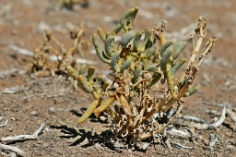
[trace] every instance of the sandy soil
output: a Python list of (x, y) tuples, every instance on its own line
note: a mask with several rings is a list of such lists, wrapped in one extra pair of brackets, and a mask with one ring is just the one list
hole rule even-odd
[[(201, 15), (209, 19), (209, 28), (208, 37), (215, 35), (219, 40), (213, 50), (206, 59), (198, 75), (195, 83), (200, 87), (199, 92), (190, 98), (184, 100), (185, 106), (181, 114), (196, 116), (208, 122), (214, 121), (214, 116), (205, 111), (210, 110), (214, 110), (220, 113), (224, 105), (232, 108), (236, 108), (236, 101), (235, 97), (236, 91), (236, 74), (235, 70), (236, 66), (235, 62), (236, 56), (235, 50), (236, 30), (234, 29), (236, 24), (236, 13), (234, 8), (236, 1), (230, 0), (201, 0), (195, 1), (185, 0), (179, 1), (171, 0), (167, 2), (156, 0), (114, 1), (110, 0), (90, 1), (88, 7), (76, 6), (73, 11), (55, 9), (55, 7), (47, 0), (29, 1), (31, 0), (1, 0), (0, 5), (0, 111), (0, 117), (4, 117), (0, 123), (1, 124), (8, 120), (8, 125), (0, 127), (0, 137), (4, 137), (18, 135), (31, 134), (37, 130), (42, 123), (46, 125), (44, 130), (36, 140), (29, 140), (21, 142), (16, 142), (4, 143), (12, 146), (16, 146), (24, 151), (30, 156), (51, 156), (69, 156), (73, 157), (80, 156), (114, 156), (218, 156), (235, 156), (236, 138), (234, 128), (234, 122), (227, 116), (223, 125), (216, 129), (206, 130), (195, 130), (196, 136), (202, 136), (205, 142), (200, 142), (195, 147), (193, 141), (189, 140), (177, 139), (175, 140), (193, 149), (185, 149), (176, 145), (172, 145), (172, 151), (162, 144), (152, 145), (145, 151), (132, 150), (128, 149), (114, 149), (106, 140), (107, 136), (106, 132), (109, 128), (109, 123), (101, 123), (93, 117), (80, 126), (76, 124), (77, 119), (92, 100), (92, 98), (81, 91), (77, 92), (71, 87), (69, 81), (62, 77), (57, 76), (53, 77), (38, 78), (23, 74), (20, 72), (26, 68), (19, 60), (30, 60), (31, 57), (20, 54), (9, 47), (13, 45), (31, 51), (39, 44), (39, 39), (42, 39), (42, 29), (46, 26), (50, 27), (56, 37), (66, 45), (70, 47), (69, 31), (68, 26), (70, 23), (78, 26), (82, 23), (86, 23), (88, 27), (86, 31), (86, 37), (89, 37), (96, 32), (97, 27), (102, 27), (106, 31), (111, 30), (124, 11), (131, 7), (138, 6), (140, 10), (136, 19), (135, 24), (136, 29), (145, 29), (160, 25), (162, 19), (168, 20), (167, 31), (169, 33), (177, 32), (195, 22), (197, 18)], [(96, 69), (101, 72), (109, 69), (99, 61), (96, 55), (92, 54), (93, 47), (91, 46), (84, 57), (97, 62)], [(214, 154), (210, 152), (209, 142), (211, 134), (215, 134), (218, 140), (214, 146)], [(15, 87), (19, 90), (13, 94), (5, 91), (11, 87)], [(9, 70), (13, 71), (9, 73), (4, 73)]]

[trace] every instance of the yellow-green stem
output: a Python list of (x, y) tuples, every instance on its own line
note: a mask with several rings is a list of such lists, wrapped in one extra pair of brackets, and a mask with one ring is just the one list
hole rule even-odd
[(91, 104), (87, 109), (85, 112), (82, 116), (82, 117), (79, 118), (77, 122), (79, 124), (83, 123), (84, 121), (88, 119), (93, 112), (96, 107), (98, 106), (99, 102), (99, 100), (94, 100)]
[(116, 99), (115, 97), (109, 97), (109, 98), (103, 101), (102, 101), (100, 106), (94, 110), (94, 114), (98, 116), (98, 115), (111, 105)]

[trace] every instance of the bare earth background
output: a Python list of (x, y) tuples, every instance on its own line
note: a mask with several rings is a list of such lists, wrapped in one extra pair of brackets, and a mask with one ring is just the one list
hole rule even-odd
[[(46, 126), (43, 133), (39, 135), (38, 139), (12, 143), (8, 143), (9, 145), (16, 146), (28, 153), (31, 156), (42, 156), (46, 157), (59, 156), (100, 156), (202, 156), (234, 156), (236, 145), (236, 137), (234, 129), (234, 123), (228, 116), (220, 128), (213, 130), (196, 130), (195, 133), (202, 136), (209, 142), (210, 133), (216, 134), (218, 138), (215, 148), (215, 155), (211, 154), (207, 143), (201, 143), (201, 146), (194, 147), (193, 149), (185, 149), (174, 146), (171, 153), (165, 145), (151, 145), (146, 152), (138, 151), (132, 151), (128, 149), (114, 150), (103, 139), (107, 137), (103, 131), (108, 130), (109, 123), (100, 123), (93, 117), (81, 125), (75, 124), (78, 118), (84, 110), (91, 102), (92, 98), (81, 91), (77, 92), (71, 87), (69, 81), (62, 77), (56, 77), (36, 78), (19, 72), (25, 70), (25, 66), (17, 61), (23, 59), (30, 60), (31, 58), (20, 54), (10, 48), (10, 44), (31, 51), (39, 44), (39, 39), (42, 39), (42, 28), (50, 27), (56, 37), (68, 47), (71, 44), (69, 36), (69, 31), (68, 27), (69, 23), (79, 26), (82, 22), (87, 24), (86, 35), (88, 39), (92, 34), (96, 32), (97, 27), (102, 27), (106, 31), (112, 30), (114, 23), (119, 20), (123, 12), (132, 7), (139, 6), (139, 11), (135, 21), (135, 29), (148, 29), (161, 24), (161, 20), (164, 19), (168, 21), (166, 32), (170, 33), (177, 32), (191, 24), (196, 23), (196, 19), (201, 15), (209, 19), (209, 26), (208, 37), (215, 35), (219, 40), (216, 45), (203, 64), (195, 82), (200, 88), (197, 94), (190, 98), (184, 99), (185, 107), (181, 114), (195, 116), (204, 119), (205, 121), (212, 122), (214, 117), (205, 111), (210, 110), (214, 110), (221, 112), (224, 105), (228, 105), (234, 109), (236, 106), (236, 61), (236, 43), (236, 13), (235, 9), (236, 1), (230, 0), (200, 0), (196, 1), (186, 0), (179, 1), (173, 0), (168, 1), (152, 0), (139, 0), (129, 1), (121, 0), (117, 1), (109, 0), (91, 0), (88, 7), (84, 8), (79, 5), (75, 7), (74, 11), (69, 11), (65, 9), (61, 10), (56, 9), (49, 0), (16, 0), (12, 1), (6, 0), (0, 0), (0, 7), (0, 117), (4, 117), (3, 122), (8, 119), (8, 125), (0, 128), (0, 138), (8, 136), (27, 134), (31, 134), (37, 130), (43, 122)], [(85, 55), (85, 58), (97, 62), (96, 67), (97, 71), (101, 73), (107, 69), (106, 65), (101, 64), (96, 55), (92, 54), (93, 46), (91, 45)], [(5, 88), (20, 87), (21, 90), (12, 94), (7, 93)], [(193, 147), (193, 142), (189, 141), (184, 144)], [(5, 74), (4, 71), (12, 70), (11, 74)]]

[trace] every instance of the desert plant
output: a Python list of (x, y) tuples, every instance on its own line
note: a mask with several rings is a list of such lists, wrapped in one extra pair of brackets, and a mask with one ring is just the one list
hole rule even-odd
[[(29, 64), (28, 73), (33, 73), (37, 76), (42, 76), (55, 75), (55, 73), (61, 74), (66, 72), (65, 68), (68, 64), (75, 68), (79, 66), (73, 56), (77, 53), (79, 53), (81, 57), (84, 57), (83, 51), (87, 49), (89, 42), (86, 40), (82, 39), (82, 37), (84, 33), (84, 26), (81, 26), (81, 28), (75, 28), (70, 31), (70, 36), (73, 41), (73, 43), (71, 47), (67, 49), (64, 47), (63, 43), (59, 42), (56, 37), (54, 37), (52, 33), (46, 29), (44, 33), (45, 37), (44, 39), (39, 46), (35, 48), (34, 53), (33, 59), (32, 63)], [(55, 47), (57, 46), (58, 48)]]
[(61, 8), (66, 8), (70, 10), (73, 10), (73, 7), (78, 4), (85, 8), (86, 7), (88, 7), (89, 3), (89, 1), (87, 0), (56, 0), (54, 1), (55, 5), (59, 6)]
[[(180, 55), (186, 47), (187, 42), (181, 41), (174, 43), (170, 40), (166, 40), (164, 31), (167, 22), (163, 20), (161, 26), (150, 30), (142, 31), (137, 31), (133, 30), (134, 20), (138, 11), (137, 6), (126, 11), (121, 18), (120, 22), (114, 30), (105, 34), (102, 29), (98, 29), (98, 34), (92, 35), (92, 41), (98, 56), (103, 62), (109, 66), (114, 73), (111, 83), (103, 80), (101, 76), (95, 77), (95, 67), (90, 66), (86, 75), (85, 71), (85, 66), (81, 67), (79, 71), (68, 65), (67, 70), (70, 75), (78, 81), (78, 86), (87, 93), (92, 93), (94, 100), (83, 115), (79, 118), (78, 123), (81, 124), (94, 113), (98, 117), (104, 111), (112, 120), (112, 129), (115, 135), (134, 145), (136, 142), (145, 140), (159, 133), (170, 124), (180, 110), (179, 107), (176, 114), (161, 123), (162, 118), (159, 113), (165, 113), (176, 104), (180, 106), (183, 98), (193, 95), (197, 91), (197, 87), (193, 87), (193, 82), (199, 70), (199, 67), (205, 57), (212, 49), (216, 40), (215, 37), (210, 38), (200, 54), (200, 50), (203, 40), (206, 37), (208, 21), (203, 17), (199, 17), (197, 27), (195, 30), (197, 37), (197, 41), (195, 45), (194, 40), (194, 35), (191, 36), (193, 43), (193, 50), (189, 59), (184, 58), (178, 59)], [(118, 45), (114, 41), (115, 35), (123, 29), (122, 39)], [(176, 76), (177, 71), (183, 71), (182, 75), (179, 77)], [(104, 49), (99, 40), (99, 35), (104, 44)], [(184, 70), (179, 69), (188, 61)], [(145, 36), (142, 41), (140, 37)]]

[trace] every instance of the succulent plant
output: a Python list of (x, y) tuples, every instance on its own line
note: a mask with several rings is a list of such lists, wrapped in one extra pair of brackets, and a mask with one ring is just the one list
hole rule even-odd
[[(78, 123), (81, 124), (93, 114), (98, 117), (103, 111), (113, 120), (112, 127), (113, 133), (131, 144), (151, 138), (156, 134), (161, 132), (164, 128), (170, 124), (180, 110), (163, 124), (160, 123), (161, 116), (153, 116), (157, 113), (167, 113), (169, 109), (176, 105), (180, 106), (183, 98), (193, 95), (197, 91), (197, 87), (193, 87), (193, 82), (199, 70), (200, 65), (205, 57), (212, 49), (216, 40), (215, 37), (210, 38), (207, 42), (205, 47), (200, 54), (200, 48), (206, 35), (208, 22), (205, 18), (199, 16), (196, 32), (197, 39), (196, 46), (193, 41), (193, 50), (189, 59), (183, 58), (178, 59), (188, 43), (184, 41), (179, 41), (174, 43), (170, 40), (166, 40), (164, 31), (167, 22), (163, 20), (161, 26), (151, 30), (139, 31), (134, 30), (134, 21), (139, 8), (135, 7), (126, 11), (121, 18), (120, 22), (114, 30), (105, 34), (101, 28), (98, 29), (98, 35), (94, 34), (92, 37), (93, 44), (100, 60), (107, 64), (114, 73), (111, 83), (102, 79), (102, 76), (95, 77), (95, 67), (90, 66), (85, 74), (85, 66), (80, 67), (79, 71), (68, 65), (67, 70), (70, 75), (77, 80), (79, 87), (86, 92), (93, 95), (94, 100), (87, 109), (85, 113), (79, 118)], [(117, 44), (114, 39), (115, 35), (123, 30), (121, 42)], [(177, 71), (183, 72), (180, 78), (176, 76)], [(186, 63), (185, 70), (179, 70)], [(194, 34), (190, 37), (194, 40)], [(103, 46), (100, 40), (100, 38), (103, 42)], [(140, 39), (144, 36), (143, 40)]]

